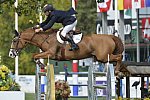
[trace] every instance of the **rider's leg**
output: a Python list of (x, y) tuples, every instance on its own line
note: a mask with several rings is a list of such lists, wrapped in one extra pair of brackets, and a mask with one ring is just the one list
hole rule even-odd
[(64, 27), (61, 33), (62, 36), (66, 38), (67, 41), (71, 44), (71, 48), (69, 49), (70, 51), (75, 50), (77, 50), (79, 48), (77, 44), (75, 44), (74, 40), (73, 42), (73, 37), (69, 36), (66, 36), (66, 34), (76, 26), (77, 22), (76, 20), (75, 22), (71, 24)]
[(73, 41), (73, 37), (68, 35), (67, 34), (66, 39), (71, 45), (71, 48), (68, 50), (71, 51), (79, 49), (78, 45), (74, 43), (76, 42)]

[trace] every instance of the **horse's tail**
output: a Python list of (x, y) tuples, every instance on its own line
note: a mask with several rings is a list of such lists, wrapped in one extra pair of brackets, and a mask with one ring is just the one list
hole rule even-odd
[(114, 41), (116, 45), (115, 49), (113, 53), (114, 54), (121, 54), (124, 50), (124, 46), (121, 39), (120, 38), (113, 35), (111, 36)]

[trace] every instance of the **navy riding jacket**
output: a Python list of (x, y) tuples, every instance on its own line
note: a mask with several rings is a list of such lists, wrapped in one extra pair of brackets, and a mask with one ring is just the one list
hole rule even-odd
[(44, 30), (42, 31), (45, 31), (50, 28), (55, 24), (53, 23), (62, 23), (63, 26), (69, 25), (75, 22), (76, 21), (76, 17), (72, 15), (77, 14), (77, 12), (72, 8), (71, 7), (68, 11), (64, 11), (56, 10), (52, 11), (50, 15), (49, 13), (49, 15), (45, 21), (40, 24), (39, 23), (40, 27)]

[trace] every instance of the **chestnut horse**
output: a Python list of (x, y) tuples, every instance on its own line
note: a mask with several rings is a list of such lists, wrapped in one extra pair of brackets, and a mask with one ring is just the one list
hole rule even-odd
[(110, 58), (110, 61), (117, 62), (116, 69), (116, 71), (119, 71), (119, 69), (122, 59), (122, 52), (124, 51), (124, 47), (122, 42), (121, 39), (113, 35), (102, 34), (98, 34), (84, 35), (81, 41), (81, 42), (78, 43), (79, 49), (75, 51), (71, 51), (67, 50), (71, 47), (67, 44), (62, 44), (57, 41), (56, 36), (58, 30), (56, 29), (49, 29), (48, 31), (44, 32), (35, 33), (34, 29), (30, 28), (29, 28), (20, 33), (20, 34), (16, 32), (16, 35), (12, 42), (11, 47), (9, 54), (10, 57), (14, 57), (17, 56), (20, 51), (24, 48), (27, 43), (32, 44), (40, 48), (43, 52), (35, 54), (33, 56), (34, 59), (47, 58), (49, 57), (50, 59), (57, 60), (78, 60), (86, 58), (93, 57), (94, 56), (97, 60), (97, 61), (105, 63), (108, 61), (108, 53)]

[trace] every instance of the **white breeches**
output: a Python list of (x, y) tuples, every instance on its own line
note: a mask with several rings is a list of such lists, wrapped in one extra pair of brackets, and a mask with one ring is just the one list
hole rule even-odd
[(76, 26), (77, 22), (77, 19), (75, 22), (71, 24), (64, 27), (61, 33), (62, 36), (65, 37), (67, 33), (71, 30), (74, 30), (72, 29)]

